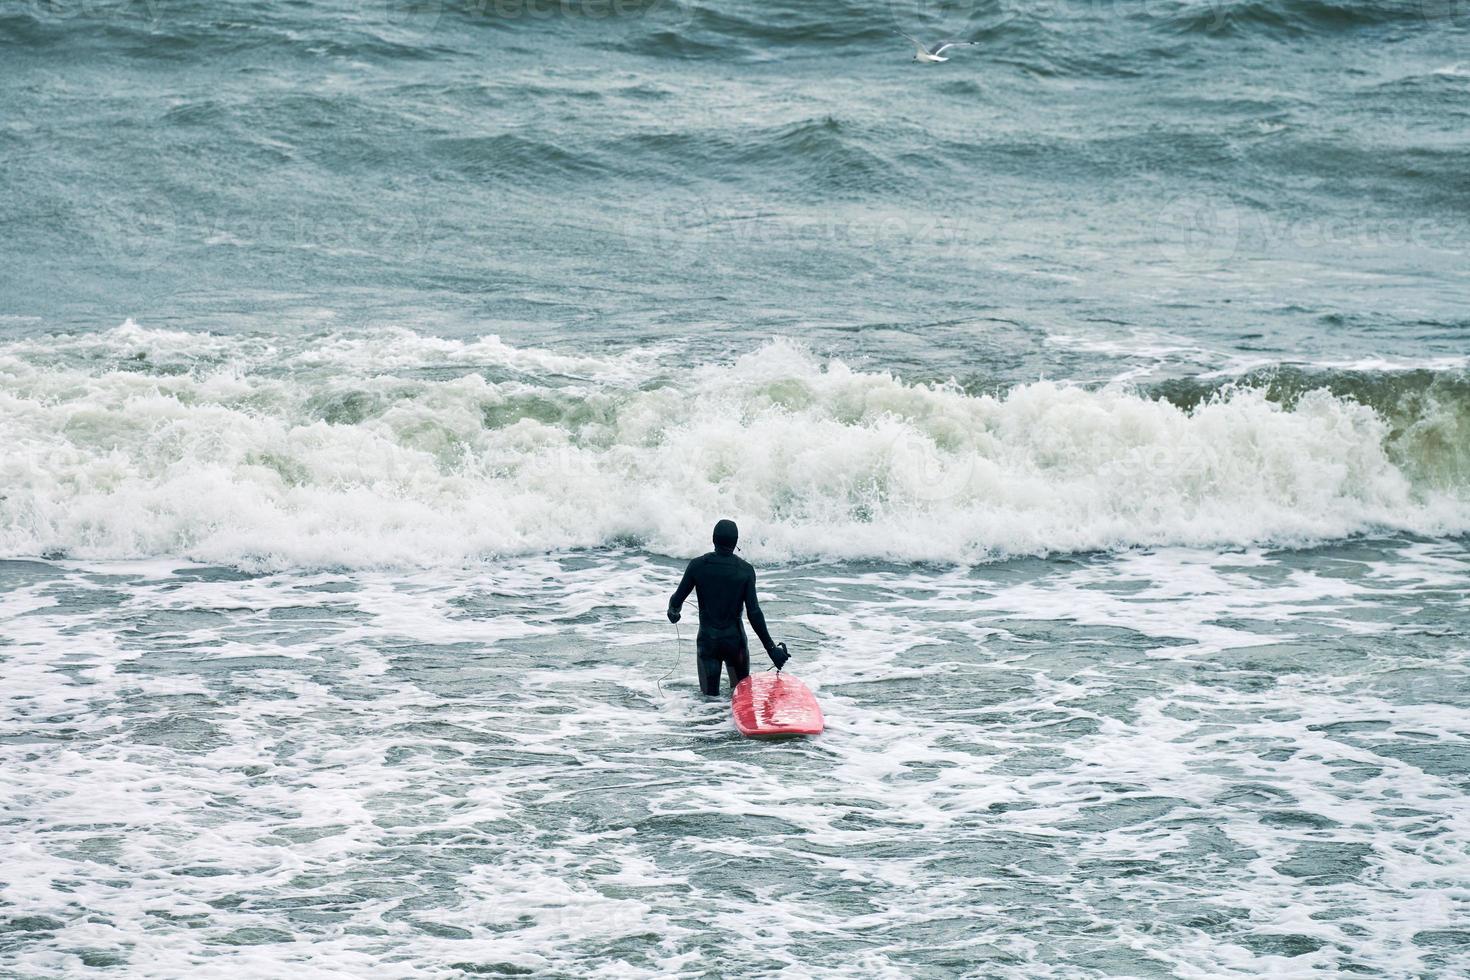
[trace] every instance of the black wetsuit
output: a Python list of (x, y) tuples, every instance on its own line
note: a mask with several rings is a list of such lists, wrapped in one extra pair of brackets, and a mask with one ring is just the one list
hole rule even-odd
[(677, 614), (691, 591), (697, 592), (700, 624), (697, 639), (697, 664), (701, 689), (705, 695), (718, 695), (721, 664), (727, 669), (732, 689), (749, 674), (749, 659), (746, 635), (742, 625), (742, 609), (768, 654), (774, 647), (757, 599), (754, 568), (733, 553), (733, 549), (718, 547), (714, 551), (691, 560), (669, 604), (670, 614)]

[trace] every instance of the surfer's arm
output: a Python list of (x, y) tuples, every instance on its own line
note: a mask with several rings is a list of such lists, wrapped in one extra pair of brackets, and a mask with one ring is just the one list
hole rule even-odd
[(775, 645), (770, 637), (764, 617), (758, 602), (754, 570), (747, 579), (746, 590), (744, 601), (746, 614), (752, 628), (768, 654), (774, 649)]
[(680, 618), (682, 605), (694, 587), (694, 577), (693, 573), (695, 562), (691, 561), (685, 571), (679, 585), (669, 600), (668, 611), (668, 617), (671, 622), (677, 622)]

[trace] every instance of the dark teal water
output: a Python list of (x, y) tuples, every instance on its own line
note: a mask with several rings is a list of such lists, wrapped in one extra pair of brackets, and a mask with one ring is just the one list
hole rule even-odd
[[(1055, 359), (991, 339), (1039, 331), (1129, 336), (1132, 330), (1179, 332), (1199, 343), (1262, 359), (1462, 356), (1466, 345), (1468, 14), (1456, 0), (969, 3), (899, 0), (835, 5), (547, 0), (211, 4), (178, 0), (32, 0), (0, 12), (3, 311), (26, 329), (114, 326), (128, 316), (152, 326), (274, 330), (331, 321), (620, 346), (677, 337), (698, 360), (773, 333), (797, 334), (823, 350), (939, 374), (974, 369), (974, 354), (1011, 379), (1056, 372)], [(981, 39), (943, 65), (917, 66), (898, 31)]]
[[(0, 887), (0, 975), (141, 976), (1458, 977), (1470, 971), (1466, 891), (1470, 533), (1470, 8), (1458, 0), (799, 4), (490, 0), (213, 4), (180, 0), (31, 0), (0, 5)], [(738, 518), (774, 629), (827, 709), (820, 739), (768, 746), (738, 739), (724, 703), (695, 697), (689, 643), (660, 618), (667, 592), (718, 516)], [(940, 65), (916, 65), (898, 32), (978, 39)]]

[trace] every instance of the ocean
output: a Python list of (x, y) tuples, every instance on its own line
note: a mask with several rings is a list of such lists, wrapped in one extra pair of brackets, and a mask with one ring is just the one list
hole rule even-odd
[[(684, 0), (20, 0), (0, 6), (0, 929), (0, 977), (262, 977), (1458, 977), (1470, 972), (1470, 10), (1460, 0), (854, 0), (842, 4)], [(720, 517), (737, 519), (772, 631), (822, 702), (828, 729), (812, 740), (747, 741), (694, 680), (692, 607), (677, 629), (663, 618), (668, 596)], [(922, 65), (901, 33), (979, 41)]]

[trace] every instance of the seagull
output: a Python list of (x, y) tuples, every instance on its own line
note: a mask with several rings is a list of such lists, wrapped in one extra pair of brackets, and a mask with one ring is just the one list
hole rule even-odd
[(942, 40), (931, 46), (927, 46), (922, 42), (907, 33), (898, 32), (914, 44), (917, 50), (913, 60), (925, 63), (936, 63), (947, 62), (949, 58), (941, 56), (943, 52), (952, 47), (966, 45), (973, 45), (980, 42), (964, 40)]

